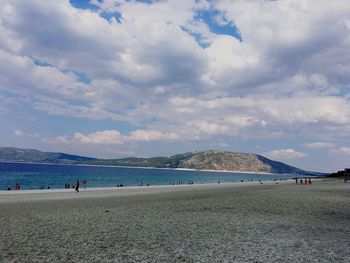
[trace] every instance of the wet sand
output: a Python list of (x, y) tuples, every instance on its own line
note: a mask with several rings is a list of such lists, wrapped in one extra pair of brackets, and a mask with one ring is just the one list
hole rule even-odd
[(26, 192), (0, 192), (0, 262), (349, 262), (350, 254), (350, 183), (346, 184), (339, 180), (319, 180), (310, 185), (296, 185), (292, 182), (237, 184), (169, 186), (159, 187), (91, 189), (77, 193), (67, 190), (49, 190)]

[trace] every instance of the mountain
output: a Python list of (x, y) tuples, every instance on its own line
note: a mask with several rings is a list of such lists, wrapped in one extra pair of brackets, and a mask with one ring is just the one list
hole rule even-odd
[(0, 147), (0, 162), (24, 162), (47, 163), (70, 164), (108, 165), (117, 166), (149, 167), (162, 168), (177, 168), (202, 170), (233, 171), (247, 172), (272, 173), (307, 174), (316, 174), (318, 173), (308, 172), (292, 166), (279, 162), (271, 160), (262, 156), (250, 153), (239, 153), (211, 150), (191, 152), (187, 153), (174, 155), (170, 157), (161, 157), (141, 158), (133, 157), (118, 159), (101, 159), (72, 155), (61, 153), (43, 152), (31, 149), (22, 149), (6, 147)]
[(10, 147), (0, 147), (0, 162), (20, 162), (43, 163), (47, 163), (70, 164), (76, 164), (85, 162), (95, 160), (95, 158), (84, 157), (80, 156), (66, 154), (62, 153), (44, 152), (32, 149), (22, 149)]

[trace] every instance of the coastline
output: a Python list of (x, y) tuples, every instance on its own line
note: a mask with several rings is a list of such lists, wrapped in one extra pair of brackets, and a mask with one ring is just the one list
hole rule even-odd
[[(295, 181), (292, 179), (286, 179), (284, 180), (279, 180), (275, 181), (271, 180), (259, 182), (260, 181), (246, 182), (231, 182), (209, 183), (183, 184), (177, 184), (173, 185), (169, 184), (164, 185), (136, 186), (127, 186), (119, 187), (115, 186), (107, 187), (87, 187), (86, 190), (82, 187), (80, 187), (80, 192), (102, 191), (117, 190), (125, 190), (123, 191), (138, 189), (142, 190), (143, 189), (159, 189), (157, 188), (163, 189), (186, 188), (196, 188), (200, 187), (221, 186), (239, 186), (252, 185), (267, 184), (286, 183), (291, 183)], [(51, 189), (36, 189), (14, 190), (0, 190), (0, 194), (19, 194), (24, 193), (22, 194), (33, 193), (56, 193), (75, 192), (73, 188), (65, 189), (64, 188), (60, 189), (53, 188)]]
[[(73, 188), (67, 189), (42, 189), (20, 190), (13, 190), (9, 191), (5, 190), (0, 190), (0, 203), (39, 200), (58, 200), (69, 199), (92, 198), (96, 198), (110, 196), (128, 196), (148, 194), (164, 194), (168, 193), (194, 191), (194, 192), (202, 190), (217, 190), (230, 188), (235, 189), (254, 187), (276, 186), (289, 185), (295, 185), (295, 181), (292, 179), (287, 179), (283, 180), (277, 180), (245, 182), (229, 182), (211, 183), (189, 184), (165, 185), (138, 186), (110, 187), (87, 187), (85, 190), (82, 186), (77, 194)], [(315, 183), (325, 180), (321, 179), (313, 179), (312, 182)]]

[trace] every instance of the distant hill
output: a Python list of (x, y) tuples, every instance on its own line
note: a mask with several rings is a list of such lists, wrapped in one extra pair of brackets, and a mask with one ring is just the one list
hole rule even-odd
[(109, 165), (114, 166), (152, 167), (159, 168), (178, 168), (204, 170), (231, 171), (269, 173), (307, 174), (318, 175), (318, 173), (308, 172), (292, 166), (279, 162), (271, 160), (262, 156), (250, 153), (240, 153), (211, 150), (191, 152), (187, 153), (174, 155), (170, 157), (161, 157), (141, 158), (133, 157), (118, 159), (101, 159), (72, 155), (61, 153), (43, 152), (31, 149), (21, 149), (9, 147), (0, 147), (0, 162), (25, 162), (46, 163), (69, 164)]
[(21, 162), (44, 163), (48, 163), (71, 164), (76, 164), (89, 161), (95, 160), (95, 158), (84, 157), (80, 156), (66, 154), (62, 153), (44, 152), (32, 149), (24, 149), (9, 147), (0, 147), (0, 162)]

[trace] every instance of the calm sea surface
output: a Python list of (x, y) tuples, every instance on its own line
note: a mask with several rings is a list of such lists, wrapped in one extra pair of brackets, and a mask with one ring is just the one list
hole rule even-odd
[(141, 182), (145, 185), (167, 185), (180, 182), (186, 184), (191, 181), (196, 184), (205, 183), (216, 183), (217, 181), (226, 182), (250, 181), (282, 179), (290, 179), (297, 175), (285, 174), (248, 174), (193, 171), (158, 169), (131, 168), (111, 167), (84, 166), (68, 165), (35, 164), (13, 163), (0, 163), (0, 190), (15, 189), (15, 184), (19, 183), (22, 189), (39, 189), (42, 187), (47, 188), (48, 186), (53, 189), (64, 188), (65, 183), (73, 184), (78, 180), (82, 181), (87, 180), (87, 187), (109, 187), (121, 184), (125, 186), (138, 186)]

